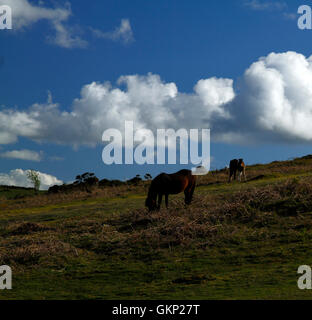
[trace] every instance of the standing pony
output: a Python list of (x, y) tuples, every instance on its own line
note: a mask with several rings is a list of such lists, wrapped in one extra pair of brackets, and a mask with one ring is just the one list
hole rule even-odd
[(244, 159), (238, 159), (240, 160), (234, 159), (230, 161), (230, 167), (229, 182), (231, 182), (232, 178), (232, 176), (234, 176), (234, 180), (236, 180), (236, 175), (238, 170), (239, 178), (239, 180), (240, 182), (243, 175), (245, 182), (246, 180), (246, 173), (245, 175), (246, 166), (243, 160)]
[[(185, 197), (185, 204), (189, 205), (191, 203), (193, 195), (195, 188), (196, 180), (196, 176), (192, 175), (192, 170), (182, 170), (173, 174), (169, 174), (163, 173), (154, 178), (149, 189), (148, 195), (145, 204), (148, 207), (149, 211), (155, 210), (159, 210), (162, 202), (163, 195), (165, 195), (165, 204), (168, 209), (168, 198), (169, 194), (178, 194), (184, 191)], [(158, 196), (158, 202), (156, 201)]]

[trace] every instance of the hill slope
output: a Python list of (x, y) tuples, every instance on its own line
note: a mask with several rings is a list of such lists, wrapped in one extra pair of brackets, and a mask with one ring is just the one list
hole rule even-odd
[(312, 157), (247, 167), (248, 182), (244, 183), (235, 182), (227, 184), (227, 171), (216, 171), (199, 178), (194, 201), (190, 207), (184, 207), (182, 194), (169, 199), (170, 209), (148, 214), (143, 205), (149, 183), (143, 183), (139, 186), (126, 186), (97, 189), (91, 194), (81, 193), (57, 195), (40, 194), (21, 199), (7, 199), (3, 196), (0, 205), (0, 265), (7, 264), (13, 268), (13, 291), (0, 291), (0, 299), (278, 299), (309, 299), (312, 295), (306, 291), (300, 291), (297, 286), (297, 269), (302, 264), (312, 265), (310, 246), (312, 238)]

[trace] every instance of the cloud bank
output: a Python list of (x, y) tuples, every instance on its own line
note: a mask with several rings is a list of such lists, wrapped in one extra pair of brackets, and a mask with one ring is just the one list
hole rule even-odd
[(193, 93), (179, 92), (176, 84), (163, 82), (158, 74), (120, 76), (115, 87), (109, 82), (93, 82), (82, 87), (80, 96), (73, 101), (70, 111), (62, 111), (60, 107), (49, 98), (45, 104), (36, 103), (23, 111), (7, 108), (0, 111), (0, 144), (9, 144), (17, 141), (19, 137), (25, 137), (39, 142), (43, 141), (72, 145), (93, 145), (100, 143), (103, 131), (109, 128), (124, 129), (124, 120), (133, 120), (136, 128), (146, 128), (154, 130), (158, 128), (200, 128), (211, 128), (213, 140), (234, 143), (277, 142), (312, 142), (312, 132), (309, 127), (312, 120), (312, 58), (295, 52), (272, 53), (253, 63), (243, 74), (234, 91), (234, 80), (225, 78), (213, 78), (201, 79), (195, 84)]
[[(4, 173), (0, 173), (0, 185), (16, 186), (23, 187), (33, 187), (33, 186), (27, 177), (28, 170), (16, 169), (15, 170), (11, 170), (8, 174)], [(55, 177), (51, 175), (43, 173), (42, 173), (38, 171), (41, 184), (40, 189), (43, 190), (47, 190), (50, 186), (63, 184), (63, 182)]]

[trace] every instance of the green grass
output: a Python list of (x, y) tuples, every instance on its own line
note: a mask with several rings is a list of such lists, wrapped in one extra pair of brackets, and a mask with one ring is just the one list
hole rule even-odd
[[(252, 180), (245, 183), (226, 183), (226, 173), (219, 172), (202, 179), (196, 189), (194, 202), (189, 208), (185, 208), (181, 195), (170, 197), (170, 210), (163, 210), (149, 215), (144, 209), (145, 189), (141, 187), (120, 195), (119, 188), (112, 196), (74, 199), (32, 205), (30, 200), (25, 202), (25, 207), (14, 207), (14, 197), (9, 196), (5, 207), (0, 214), (0, 264), (10, 264), (13, 269), (13, 290), (0, 291), (0, 299), (311, 299), (312, 292), (299, 290), (297, 286), (297, 268), (303, 264), (312, 265), (310, 245), (312, 238), (312, 189), (311, 176), (312, 160), (308, 159), (248, 167), (248, 177)], [(264, 178), (253, 180), (259, 174), (264, 174)]]
[[(37, 192), (32, 188), (10, 187), (12, 186), (0, 186), (0, 196), (3, 198), (17, 200), (15, 199), (20, 199), (31, 196), (35, 196), (38, 192)], [(46, 193), (43, 191), (39, 191), (39, 193)]]

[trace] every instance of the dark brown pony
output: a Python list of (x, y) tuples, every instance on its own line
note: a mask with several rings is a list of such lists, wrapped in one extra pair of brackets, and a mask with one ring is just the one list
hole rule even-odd
[[(192, 175), (192, 170), (182, 170), (173, 174), (169, 174), (163, 173), (154, 178), (149, 189), (148, 195), (145, 204), (150, 211), (158, 209), (159, 211), (161, 204), (163, 195), (165, 195), (165, 200), (166, 206), (168, 209), (168, 198), (169, 194), (178, 194), (184, 191), (185, 197), (185, 204), (190, 204), (192, 200), (193, 195), (195, 188), (196, 180), (196, 176)], [(157, 196), (158, 198), (158, 204), (157, 201)]]

